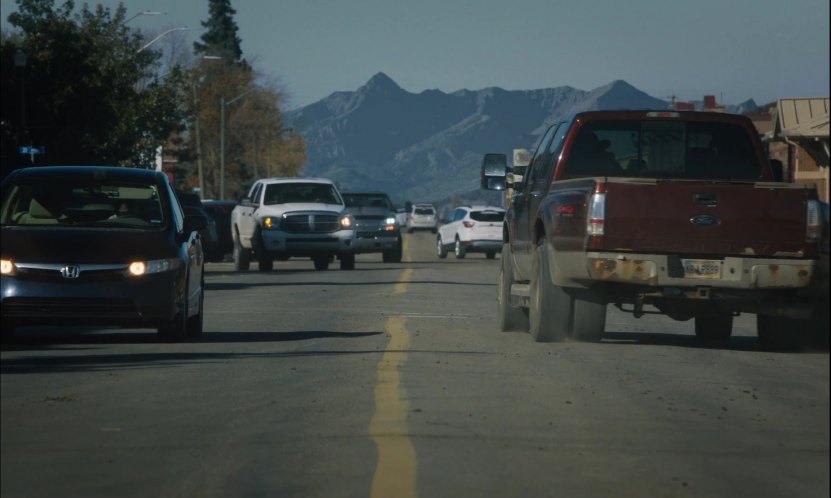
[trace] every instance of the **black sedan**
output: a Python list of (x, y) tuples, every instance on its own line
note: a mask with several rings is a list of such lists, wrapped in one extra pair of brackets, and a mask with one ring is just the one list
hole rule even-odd
[(202, 247), (198, 231), (204, 228), (204, 218), (184, 215), (165, 174), (132, 167), (29, 167), (12, 172), (2, 183), (0, 270), (2, 328), (4, 333), (14, 332), (15, 326), (34, 324), (77, 325), (109, 325), (156, 328), (161, 336), (170, 340), (179, 340), (202, 333), (204, 285)]

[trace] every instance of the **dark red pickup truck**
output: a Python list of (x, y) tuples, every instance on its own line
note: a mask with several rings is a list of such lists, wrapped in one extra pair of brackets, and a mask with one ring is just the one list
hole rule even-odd
[(695, 334), (706, 342), (722, 342), (730, 339), (734, 315), (756, 312), (759, 338), (764, 349), (793, 349), (802, 344), (807, 323), (827, 304), (828, 273), (818, 265), (823, 231), (822, 215), (815, 187), (779, 182), (755, 130), (749, 118), (721, 113), (651, 111), (593, 111), (562, 118), (547, 129), (521, 182), (508, 186), (511, 171), (503, 154), (486, 154), (482, 167), (482, 188), (494, 190), (515, 187), (506, 217), (499, 290), (500, 325), (503, 330), (528, 328), (536, 341), (599, 340), (604, 331), (607, 304), (612, 304), (639, 317), (647, 313), (662, 313), (678, 320), (695, 319)]

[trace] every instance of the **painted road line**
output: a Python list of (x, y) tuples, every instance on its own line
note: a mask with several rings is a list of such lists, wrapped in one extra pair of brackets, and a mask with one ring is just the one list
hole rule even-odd
[[(377, 367), (377, 383), (375, 389), (375, 410), (368, 433), (378, 449), (378, 459), (371, 490), (371, 498), (405, 498), (416, 497), (416, 457), (414, 447), (408, 433), (407, 420), (409, 405), (400, 382), (400, 368), (407, 360), (411, 334), (405, 327), (406, 318), (398, 315), (389, 316), (385, 327), (390, 340)], [(412, 275), (412, 269), (407, 267), (394, 289), (394, 294), (405, 294)], [(409, 259), (406, 241), (404, 247), (405, 259)]]

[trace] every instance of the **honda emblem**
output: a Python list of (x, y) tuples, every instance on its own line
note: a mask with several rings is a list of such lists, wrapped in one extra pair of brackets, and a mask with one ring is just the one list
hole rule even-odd
[(61, 268), (60, 273), (63, 278), (68, 279), (77, 279), (80, 275), (81, 270), (78, 266), (72, 265), (68, 265)]

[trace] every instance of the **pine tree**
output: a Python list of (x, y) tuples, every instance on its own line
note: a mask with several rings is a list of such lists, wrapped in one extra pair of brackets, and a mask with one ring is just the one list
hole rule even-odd
[(201, 23), (207, 30), (201, 37), (202, 43), (194, 41), (194, 51), (198, 55), (220, 56), (228, 62), (238, 62), (242, 59), (241, 40), (237, 35), (238, 29), (233, 17), (237, 13), (231, 6), (231, 0), (209, 0), (209, 19)]

